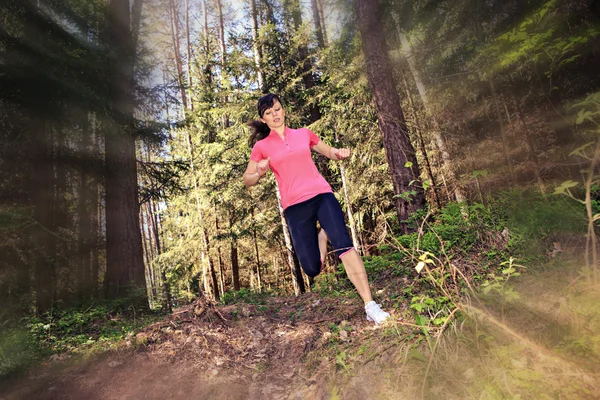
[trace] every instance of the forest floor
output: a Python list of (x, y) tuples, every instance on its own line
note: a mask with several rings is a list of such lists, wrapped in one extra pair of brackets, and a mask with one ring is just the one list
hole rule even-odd
[(378, 299), (393, 316), (393, 320), (380, 326), (367, 322), (358, 297), (309, 293), (296, 297), (256, 296), (250, 301), (218, 306), (201, 299), (175, 310), (168, 318), (148, 326), (123, 342), (118, 349), (84, 360), (66, 355), (56, 356), (14, 381), (0, 397), (6, 399), (344, 399), (491, 398), (548, 398), (595, 399), (600, 391), (600, 325), (599, 292), (583, 282), (578, 268), (559, 263), (560, 268), (550, 268), (522, 277), (515, 290), (520, 296), (514, 304), (491, 302), (484, 318), (471, 317), (459, 318), (440, 337), (432, 330), (430, 335), (415, 323), (414, 312), (407, 303), (394, 300), (399, 289), (408, 285), (405, 277), (382, 273), (373, 284)]

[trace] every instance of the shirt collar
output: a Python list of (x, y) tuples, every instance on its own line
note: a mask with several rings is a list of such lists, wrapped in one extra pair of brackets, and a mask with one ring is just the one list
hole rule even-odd
[[(271, 136), (275, 135), (279, 135), (278, 134), (275, 130), (271, 130), (269, 135)], [(286, 126), (284, 131), (284, 135), (286, 135), (291, 129), (287, 126)]]

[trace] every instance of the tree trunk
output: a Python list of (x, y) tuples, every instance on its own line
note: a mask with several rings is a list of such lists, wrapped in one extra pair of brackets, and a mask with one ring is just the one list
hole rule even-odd
[[(192, 58), (190, 32), (189, 9), (189, 0), (185, 0), (185, 20), (186, 38), (187, 60), (187, 86), (188, 90), (191, 90), (193, 84), (192, 71), (191, 67), (192, 65)], [(188, 104), (191, 111), (195, 110), (194, 109), (193, 99), (191, 98), (191, 94), (188, 94)]]
[(141, 21), (141, 16), (144, 0), (134, 0), (131, 13), (132, 13), (131, 20), (132, 41), (133, 45), (133, 49), (138, 49), (139, 36)]
[(204, 54), (205, 54), (203, 67), (204, 71), (203, 76), (204, 80), (202, 83), (207, 86), (212, 85), (212, 73), (211, 62), (208, 57), (210, 53), (210, 39), (208, 23), (208, 14), (207, 9), (206, 0), (201, 0), (202, 11), (203, 15), (203, 27), (204, 49)]
[(257, 234), (255, 221), (254, 210), (252, 207), (251, 214), (252, 214), (253, 228), (252, 230), (254, 247), (256, 260), (256, 270), (257, 286), (260, 292), (262, 292), (261, 269), (261, 265), (259, 252)]
[[(221, 296), (224, 296), (225, 290), (225, 284), (224, 263), (219, 242), (217, 240), (217, 253), (219, 268), (220, 290)], [(216, 206), (215, 208), (215, 220), (216, 234), (219, 235), (220, 230), (219, 226), (219, 222), (218, 215), (216, 211)]]
[[(201, 233), (203, 237), (203, 241), (204, 249), (206, 253), (208, 272), (210, 275), (210, 288), (214, 299), (218, 301), (220, 299), (215, 269), (214, 262), (211, 255), (210, 248), (210, 243), (207, 231), (204, 225), (203, 225), (201, 229)], [(203, 218), (202, 224), (204, 224), (204, 219)]]
[(54, 303), (55, 287), (55, 264), (56, 250), (54, 243), (52, 220), (52, 212), (54, 199), (53, 190), (52, 139), (49, 126), (37, 117), (32, 123), (32, 132), (38, 136), (32, 142), (32, 149), (30, 162), (31, 180), (31, 186), (30, 190), (32, 204), (34, 208), (33, 215), (36, 225), (32, 237), (32, 245), (35, 250), (35, 266), (36, 314), (40, 315), (51, 309)]
[(414, 129), (422, 156), (425, 163), (427, 175), (431, 182), (432, 194), (433, 200), (439, 209), (441, 206), (437, 185), (426, 149), (417, 112), (412, 99), (412, 95), (404, 73), (402, 73), (402, 79), (406, 89), (406, 93), (410, 109), (411, 110), (415, 128)]
[(222, 4), (222, 0), (216, 0), (217, 7), (219, 20), (219, 38), (220, 50), (221, 62), (224, 69), (227, 64), (226, 44), (225, 41), (224, 18)]
[(318, 0), (311, 0), (311, 4), (314, 24), (315, 26), (315, 33), (317, 40), (318, 45), (320, 49), (325, 49), (326, 45), (325, 44), (324, 36), (321, 21), (321, 17), (319, 9)]
[(230, 241), (230, 253), (232, 270), (234, 290), (239, 291), (240, 290), (239, 269), (239, 264), (237, 244), (237, 240), (233, 232), (233, 227), (235, 219), (235, 215), (233, 210), (230, 215), (230, 230), (232, 234), (232, 237)]
[(91, 268), (91, 279), (94, 292), (99, 291), (100, 287), (99, 277), (100, 267), (100, 250), (102, 247), (101, 243), (102, 233), (102, 222), (101, 224), (103, 213), (102, 206), (100, 200), (103, 193), (101, 184), (97, 183), (95, 184), (96, 190), (96, 194), (91, 196), (92, 202), (90, 207), (93, 211), (91, 223)]
[[(155, 242), (156, 254), (159, 255), (162, 253), (162, 247), (160, 239), (159, 220), (158, 218), (156, 206), (152, 200), (150, 200), (150, 204), (152, 219), (152, 227), (153, 235)], [(170, 312), (172, 312), (172, 299), (170, 291), (170, 285), (166, 277), (165, 269), (162, 264), (159, 268), (165, 296), (165, 308)]]
[[(349, 191), (349, 184), (346, 175), (346, 170), (344, 165), (345, 164), (341, 163), (339, 164), (340, 176), (343, 190), (348, 218), (353, 244), (357, 252), (362, 255), (363, 254), (362, 250), (358, 236), (356, 224), (352, 210), (351, 201)], [(335, 137), (336, 141), (339, 140), (336, 132)]]
[(152, 261), (148, 244), (148, 239), (146, 235), (145, 221), (146, 213), (143, 211), (141, 211), (139, 216), (142, 236), (143, 252), (144, 256), (145, 268), (145, 276), (147, 284), (147, 292), (149, 299), (149, 304), (152, 305), (155, 299), (154, 292), (153, 294), (154, 284), (151, 274), (151, 267)]
[(180, 94), (182, 100), (183, 108), (182, 112), (184, 117), (188, 108), (188, 102), (185, 84), (185, 80), (183, 70), (183, 66), (181, 58), (180, 41), (179, 16), (174, 0), (169, 0), (169, 11), (172, 43), (173, 45), (173, 53), (177, 71), (178, 83)]
[(109, 87), (112, 102), (111, 111), (115, 123), (112, 129), (107, 130), (107, 137), (105, 141), (106, 155), (105, 165), (106, 169), (106, 231), (107, 267), (104, 284), (106, 295), (110, 297), (118, 297), (126, 295), (129, 290), (130, 282), (137, 287), (145, 289), (145, 278), (140, 226), (138, 217), (139, 212), (135, 138), (133, 122), (134, 98), (134, 78), (133, 74), (135, 58), (130, 22), (129, 2), (118, 0), (110, 0), (108, 27), (110, 47), (115, 49), (116, 57), (111, 60), (111, 73)]
[(258, 86), (261, 92), (265, 94), (268, 89), (265, 83), (263, 71), (262, 66), (262, 48), (258, 32), (259, 30), (258, 18), (256, 0), (250, 0), (251, 9), (252, 29), (254, 60), (257, 73), (257, 80)]
[(276, 25), (277, 21), (275, 19), (273, 8), (273, 7), (269, 2), (268, 0), (262, 0), (262, 2), (265, 7), (266, 17), (266, 21), (271, 24)]
[[(147, 281), (150, 286), (150, 291), (153, 301), (155, 301), (157, 296), (157, 286), (154, 271), (154, 260), (156, 256), (155, 249), (153, 245), (156, 242), (153, 240), (152, 229), (152, 222), (154, 218), (152, 214), (152, 209), (149, 201), (145, 205), (145, 213), (141, 213), (146, 217), (143, 223), (142, 228), (144, 247), (147, 258), (147, 273), (148, 277)], [(147, 237), (145, 236), (147, 231)]]
[(351, 202), (349, 192), (348, 184), (345, 171), (345, 167), (343, 165), (339, 165), (340, 172), (346, 207), (349, 222), (353, 245), (357, 252), (362, 255), (362, 249), (358, 237), (357, 231), (356, 224), (352, 210)]
[(319, 14), (321, 21), (321, 28), (323, 35), (323, 41), (326, 48), (328, 45), (328, 39), (326, 25), (325, 14), (323, 0), (317, 0), (317, 4), (319, 9)]
[(431, 119), (433, 123), (433, 127), (432, 134), (438, 150), (439, 150), (442, 161), (442, 170), (443, 180), (446, 181), (445, 176), (448, 176), (448, 183), (454, 190), (454, 198), (457, 202), (461, 202), (465, 201), (466, 197), (460, 184), (448, 150), (437, 119), (434, 115), (428, 95), (412, 53), (412, 48), (409, 40), (403, 32), (399, 32), (401, 43), (407, 55), (406, 58), (418, 91), (424, 106), (427, 117)]
[(232, 269), (232, 275), (233, 281), (234, 291), (240, 291), (239, 268), (239, 264), (237, 246), (236, 241), (232, 239), (230, 243), (230, 253)]
[[(78, 297), (88, 297), (92, 292), (91, 256), (92, 234), (92, 214), (96, 211), (89, 207), (90, 199), (94, 194), (90, 192), (92, 187), (85, 162), (79, 169), (79, 194), (77, 211), (78, 217), (78, 248), (77, 285), (76, 285)], [(88, 116), (83, 124), (81, 132), (81, 139), (79, 143), (79, 149), (80, 155), (83, 160), (87, 160), (91, 158), (90, 143), (91, 127), (90, 120), (91, 116)]]
[(382, 19), (378, 0), (357, 0), (356, 4), (363, 49), (367, 61), (367, 71), (369, 83), (372, 90), (378, 117), (379, 127), (383, 137), (383, 141), (394, 189), (396, 210), (402, 231), (408, 232), (408, 228), (405, 224), (411, 213), (423, 207), (425, 200), (424, 192), (421, 186), (410, 183), (421, 180), (420, 172), (414, 149), (409, 139), (408, 132), (391, 68), (385, 36), (381, 23)]

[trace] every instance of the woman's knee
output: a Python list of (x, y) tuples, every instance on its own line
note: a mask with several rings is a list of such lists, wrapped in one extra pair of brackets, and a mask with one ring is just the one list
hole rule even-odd
[(316, 257), (316, 260), (313, 256), (310, 260), (306, 259), (302, 260), (302, 259), (299, 260), (302, 268), (306, 274), (308, 276), (312, 278), (316, 277), (321, 271), (322, 262), (321, 262), (320, 258)]

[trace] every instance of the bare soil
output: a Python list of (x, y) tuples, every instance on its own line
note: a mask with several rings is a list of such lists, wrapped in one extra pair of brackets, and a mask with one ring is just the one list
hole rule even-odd
[(364, 359), (371, 364), (373, 377), (378, 373), (376, 360), (381, 361), (393, 341), (380, 337), (384, 329), (366, 321), (359, 299), (327, 298), (309, 293), (298, 297), (271, 297), (263, 304), (241, 304), (217, 306), (201, 299), (177, 310), (168, 318), (147, 328), (129, 340), (119, 349), (87, 361), (54, 358), (11, 385), (1, 398), (8, 399), (213, 399), (328, 399), (343, 395), (343, 399), (361, 399), (374, 398), (376, 390), (363, 383), (372, 379), (368, 368), (353, 374), (353, 382), (335, 376), (349, 376), (345, 358), (335, 359), (339, 350), (329, 351), (339, 345), (355, 348), (366, 342), (370, 344)]

